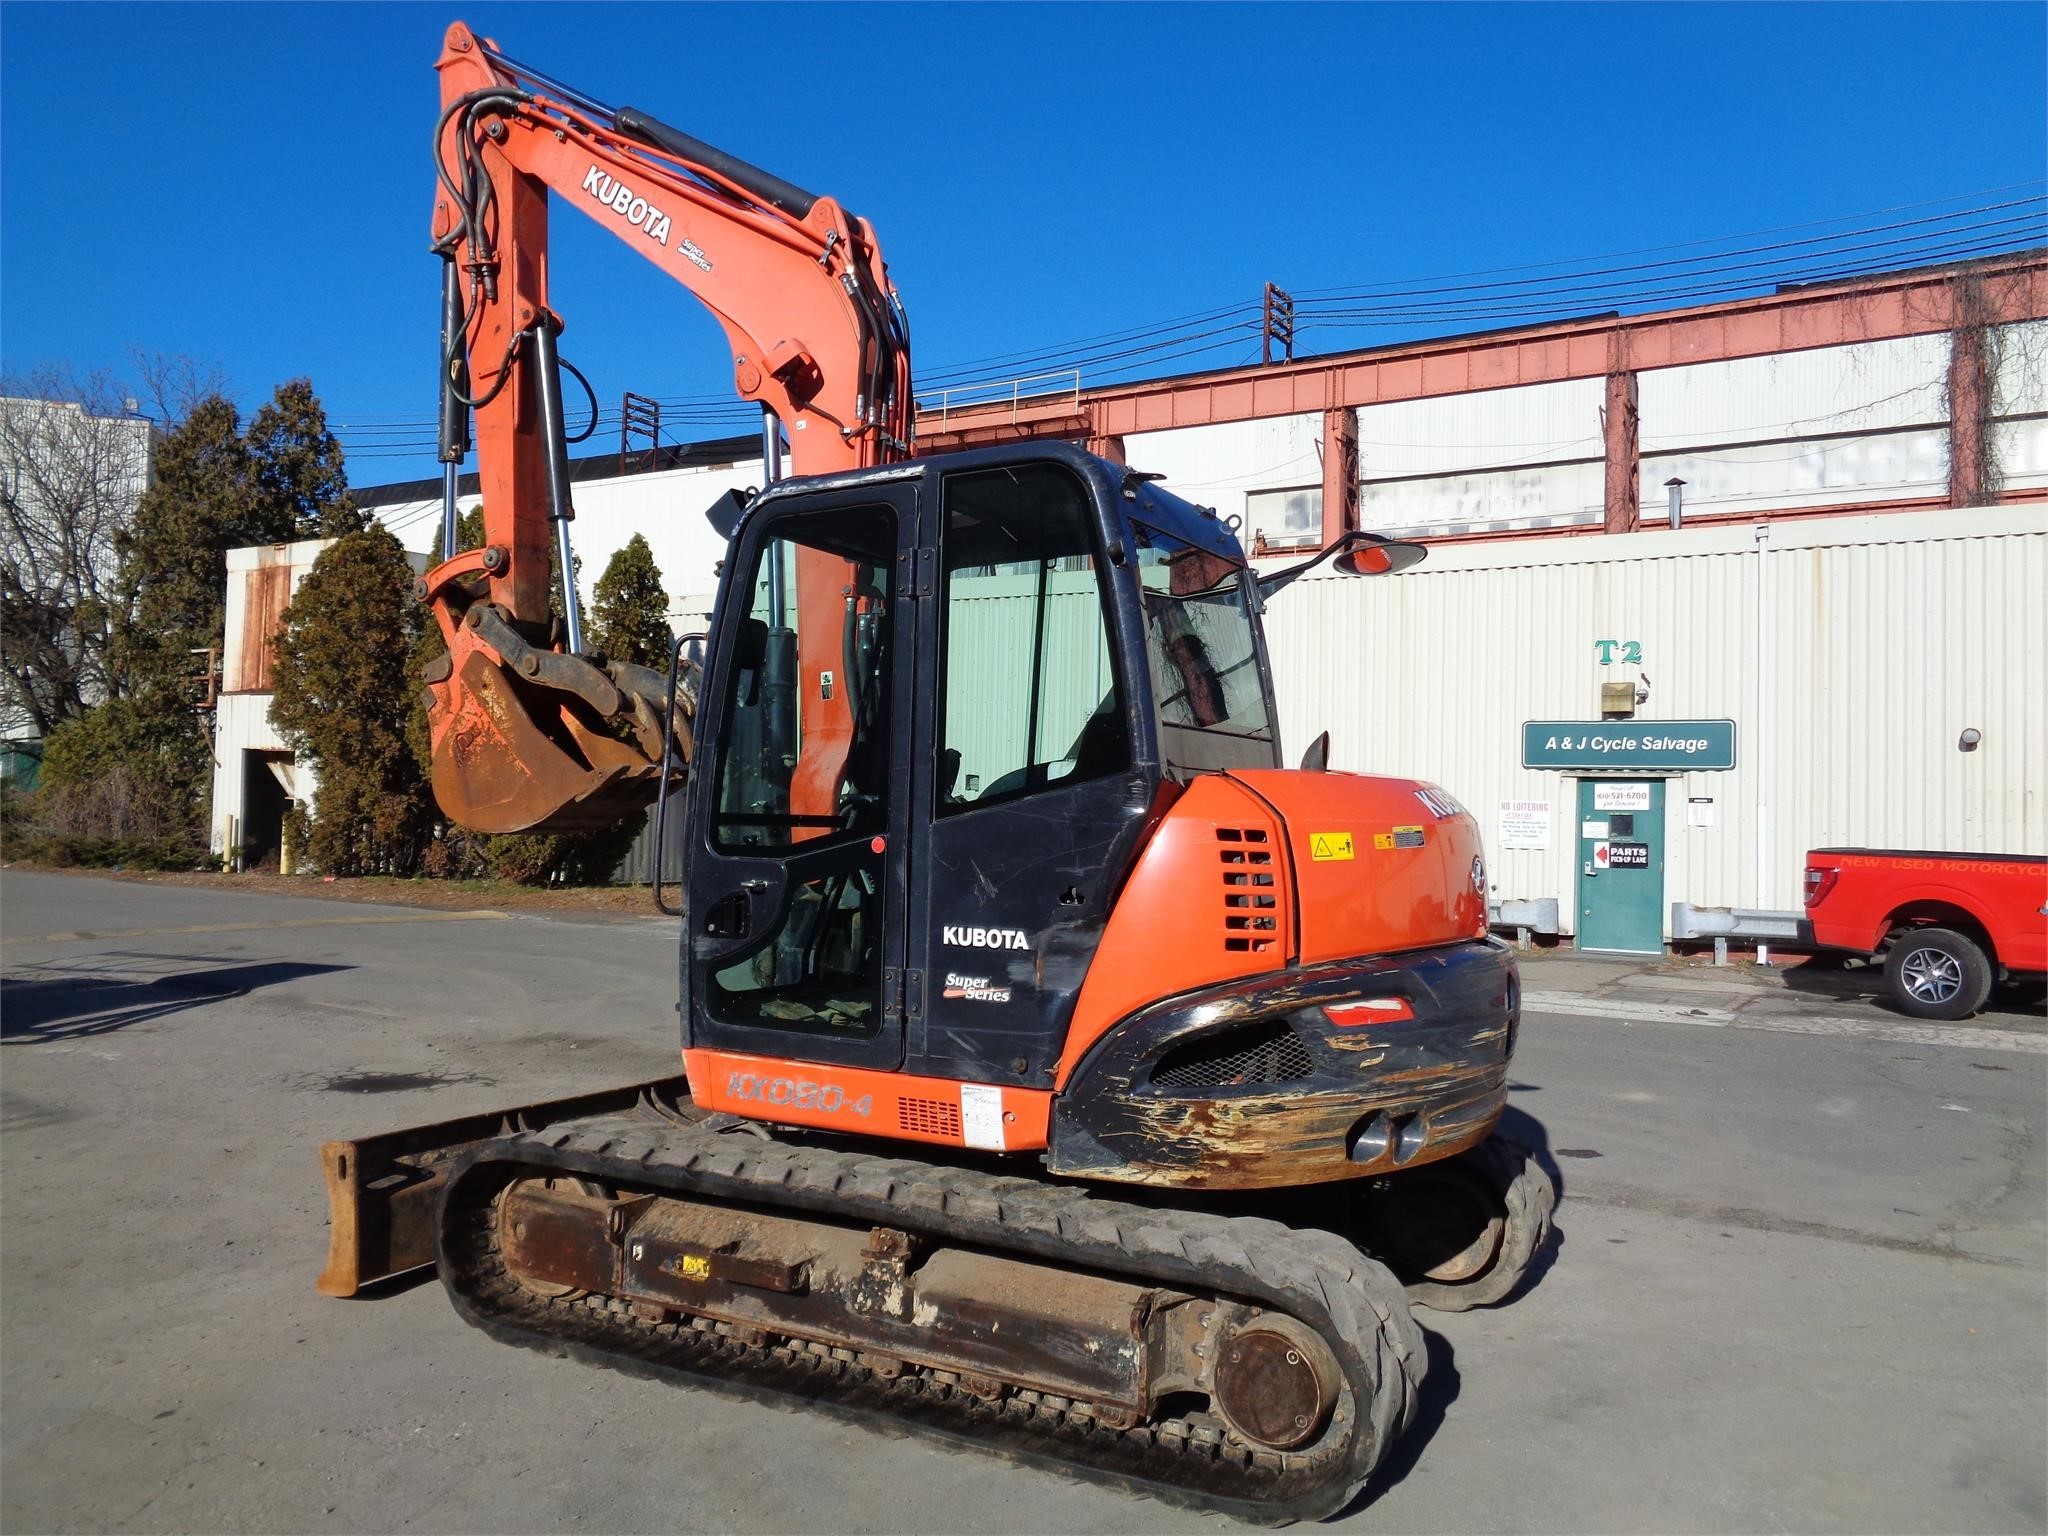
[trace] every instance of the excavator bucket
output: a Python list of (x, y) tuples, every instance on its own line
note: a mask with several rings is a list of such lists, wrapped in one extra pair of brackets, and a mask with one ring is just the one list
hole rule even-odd
[(693, 668), (677, 682), (673, 742), (663, 751), (670, 679), (652, 669), (617, 662), (601, 667), (590, 660), (531, 645), (518, 635), (491, 604), (471, 606), (450, 639), (450, 649), (428, 669), (432, 780), (437, 802), (453, 822), (472, 830), (495, 833), (572, 831), (606, 826), (651, 804), (688, 765), (696, 680)]

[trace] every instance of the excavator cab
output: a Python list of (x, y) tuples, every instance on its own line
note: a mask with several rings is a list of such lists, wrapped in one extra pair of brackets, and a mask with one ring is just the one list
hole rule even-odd
[(687, 794), (686, 1048), (1041, 1089), (1052, 1087), (1076, 1002), (1120, 887), (1158, 818), (1197, 776), (1281, 768), (1257, 580), (1225, 523), (1137, 475), (1063, 444), (1029, 444), (787, 483), (761, 494), (735, 532), (695, 726), (697, 761)]

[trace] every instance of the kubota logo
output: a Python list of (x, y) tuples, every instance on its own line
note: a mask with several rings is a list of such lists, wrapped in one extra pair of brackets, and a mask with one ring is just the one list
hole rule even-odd
[(942, 943), (959, 947), (1024, 950), (1028, 951), (1030, 947), (1023, 932), (1018, 930), (946, 925), (942, 929)]
[[(666, 246), (671, 228), (671, 217), (627, 186), (593, 164), (583, 180), (582, 189), (634, 227)], [(710, 266), (699, 251), (691, 258), (708, 271)]]

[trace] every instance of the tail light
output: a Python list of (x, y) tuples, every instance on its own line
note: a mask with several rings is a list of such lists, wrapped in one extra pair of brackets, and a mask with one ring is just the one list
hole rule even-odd
[(1837, 881), (1840, 872), (1838, 867), (1809, 865), (1805, 871), (1805, 906), (1810, 909), (1818, 905), (1829, 893)]
[(1387, 997), (1324, 1005), (1322, 1011), (1333, 1026), (1346, 1027), (1414, 1019), (1413, 1009), (1404, 998)]

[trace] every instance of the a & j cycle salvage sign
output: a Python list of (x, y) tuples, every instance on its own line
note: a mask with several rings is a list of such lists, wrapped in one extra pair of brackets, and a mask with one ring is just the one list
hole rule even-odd
[(1736, 763), (1735, 723), (1727, 719), (1691, 721), (1524, 722), (1521, 763), (1530, 768), (1634, 772), (1731, 770)]

